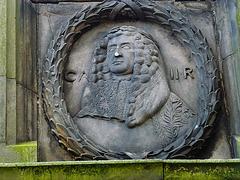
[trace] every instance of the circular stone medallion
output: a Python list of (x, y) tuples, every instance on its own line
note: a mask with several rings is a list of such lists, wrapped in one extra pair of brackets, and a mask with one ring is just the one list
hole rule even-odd
[[(43, 108), (50, 126), (59, 143), (77, 160), (100, 159), (181, 158), (189, 156), (193, 149), (201, 148), (203, 143), (210, 133), (217, 113), (220, 93), (218, 86), (218, 79), (217, 70), (214, 65), (213, 56), (206, 39), (196, 27), (189, 24), (187, 19), (175, 10), (173, 6), (145, 1), (130, 2), (123, 0), (121, 1), (105, 1), (97, 5), (89, 6), (75, 15), (56, 32), (55, 38), (51, 41), (47, 56), (44, 62), (43, 71)], [(82, 44), (84, 35), (92, 31), (96, 32), (89, 36), (96, 43), (91, 45), (92, 49)], [(150, 31), (143, 22), (149, 23), (150, 26), (160, 28), (161, 30)], [(177, 52), (183, 51), (177, 58), (171, 51), (175, 51), (175, 47)], [(129, 19), (135, 20), (134, 24), (123, 21)], [(161, 39), (159, 32), (166, 37)], [(112, 22), (105, 27), (105, 22)], [(193, 95), (188, 94), (195, 89)], [(117, 23), (119, 19), (124, 22)], [(171, 48), (166, 52), (166, 48)]]

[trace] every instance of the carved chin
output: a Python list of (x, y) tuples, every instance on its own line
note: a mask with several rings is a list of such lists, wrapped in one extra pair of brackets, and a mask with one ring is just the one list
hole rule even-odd
[(125, 67), (123, 64), (120, 64), (116, 65), (112, 65), (110, 69), (110, 70), (113, 74), (118, 75), (119, 74), (120, 75), (124, 75), (132, 73), (132, 71), (129, 67)]

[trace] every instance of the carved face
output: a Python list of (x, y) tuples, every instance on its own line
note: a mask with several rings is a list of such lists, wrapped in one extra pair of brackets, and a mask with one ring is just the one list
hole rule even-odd
[(134, 62), (135, 54), (135, 40), (133, 36), (121, 35), (116, 37), (115, 37), (108, 42), (107, 53), (107, 57), (106, 59), (110, 70), (113, 74), (118, 75), (124, 75), (131, 74), (133, 71)]

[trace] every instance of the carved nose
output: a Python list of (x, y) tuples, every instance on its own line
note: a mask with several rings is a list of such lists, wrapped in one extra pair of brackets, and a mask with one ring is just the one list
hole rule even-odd
[(117, 50), (115, 53), (115, 57), (119, 57), (123, 55), (119, 52)]

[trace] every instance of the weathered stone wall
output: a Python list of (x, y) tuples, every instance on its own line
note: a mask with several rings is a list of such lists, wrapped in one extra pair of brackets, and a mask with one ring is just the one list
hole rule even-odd
[(1, 147), (0, 152), (3, 156), (0, 156), (0, 161), (11, 162), (19, 160), (19, 154), (15, 151), (10, 150), (6, 145), (14, 145), (18, 143), (37, 140), (37, 79), (36, 46), (34, 45), (36, 41), (35, 30), (36, 18), (33, 7), (30, 1), (20, 0), (19, 1), (13, 0), (4, 0), (0, 2), (0, 83), (0, 139)]
[[(47, 178), (52, 179), (56, 178), (75, 179), (134, 179), (138, 178), (143, 179), (198, 179), (202, 178), (209, 179), (239, 179), (240, 170), (239, 167), (239, 159), (233, 160), (190, 160), (186, 161), (182, 160), (165, 161), (159, 160), (119, 161), (66, 162), (34, 163), (20, 163), (8, 164), (7, 162), (28, 162), (37, 161), (37, 155), (36, 142), (28, 142), (37, 139), (37, 121), (39, 117), (38, 110), (39, 87), (37, 82), (39, 74), (39, 62), (42, 61), (36, 57), (40, 54), (36, 41), (37, 18), (38, 9), (34, 3), (47, 1), (43, 0), (34, 0), (31, 2), (28, 0), (0, 0), (0, 113), (0, 162), (5, 162), (0, 164), (0, 179), (26, 179)], [(239, 157), (239, 138), (240, 134), (239, 109), (240, 80), (239, 49), (239, 13), (238, 6), (239, 2), (227, 0), (216, 0), (213, 16), (216, 20), (214, 24), (217, 42), (217, 56), (222, 77), (223, 97), (222, 109), (220, 113), (220, 121), (216, 127), (213, 140), (209, 141), (210, 146), (204, 151), (214, 151), (215, 154), (207, 153), (208, 157), (216, 158), (221, 157), (228, 158), (235, 157)], [(64, 150), (59, 147), (56, 141), (51, 137), (51, 133), (46, 124), (42, 132), (44, 136), (50, 136), (51, 140), (48, 142), (57, 153), (64, 155)], [(235, 143), (234, 156), (231, 154), (232, 150), (232, 143)], [(62, 160), (70, 160), (70, 157), (64, 156)], [(44, 117), (40, 112), (41, 121), (44, 121)], [(53, 4), (61, 1), (52, 0)], [(76, 3), (82, 0), (72, 0)], [(55, 160), (60, 157), (50, 157)], [(42, 4), (43, 7), (48, 5)]]
[[(58, 145), (53, 138), (42, 113), (39, 103), (39, 95), (41, 94), (40, 69), (42, 65), (42, 59), (55, 30), (61, 25), (61, 21), (68, 18), (79, 9), (72, 2), (76, 3), (80, 6), (94, 3), (99, 1), (90, 2), (78, 0), (70, 1), (59, 1), (53, 0), (49, 1), (43, 0), (1, 0), (0, 5), (0, 90), (0, 141), (2, 148), (5, 152), (6, 145), (12, 145), (23, 142), (37, 140), (37, 121), (39, 120), (41, 127), (43, 124), (43, 131), (39, 126), (39, 135), (44, 137), (47, 133), (48, 138), (47, 143), (52, 148), (56, 146), (54, 155), (48, 155), (51, 160), (58, 160), (57, 154), (59, 153), (62, 160), (71, 160)], [(238, 77), (240, 72), (239, 57), (239, 45), (238, 22), (239, 18), (238, 5), (238, 1), (216, 0), (213, 4), (211, 21), (217, 46), (214, 49), (215, 56), (217, 57), (222, 78), (223, 98), (222, 108), (219, 114), (219, 121), (215, 130), (213, 139), (208, 142), (209, 146), (204, 150), (212, 153), (206, 153), (200, 158), (225, 158), (238, 157), (238, 136), (240, 136), (239, 125), (239, 86), (240, 82)], [(45, 28), (46, 32), (41, 32), (38, 22), (43, 24), (50, 20), (54, 21), (50, 23), (50, 30)], [(188, 2), (187, 8), (193, 8), (198, 3), (204, 6), (204, 2), (197, 2), (192, 6), (188, 6), (192, 3)], [(71, 13), (63, 7), (72, 7), (77, 10)], [(45, 33), (50, 39), (44, 41), (40, 35)], [(47, 154), (39, 154), (40, 160), (46, 160)], [(61, 8), (65, 11), (66, 15), (61, 15)], [(234, 143), (235, 151), (234, 157), (232, 143)], [(195, 19), (190, 18), (193, 23)], [(209, 33), (206, 29), (204, 33)], [(51, 151), (46, 148), (45, 151)], [(210, 43), (215, 44), (212, 40)], [(211, 14), (210, 11), (205, 11)]]
[(229, 120), (229, 126), (230, 138), (232, 138), (234, 147), (234, 151), (235, 157), (239, 157), (239, 149), (238, 149), (240, 130), (240, 124), (239, 117), (240, 109), (239, 105), (240, 101), (239, 96), (240, 91), (239, 87), (240, 83), (240, 76), (239, 49), (240, 48), (239, 43), (239, 1), (218, 0), (216, 3), (216, 20), (219, 33), (219, 40), (220, 38), (219, 44), (221, 61), (222, 67), (223, 77), (223, 81), (224, 97), (225, 97), (223, 105), (227, 113), (227, 117), (225, 118)]

